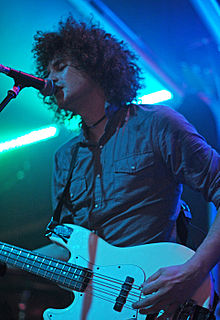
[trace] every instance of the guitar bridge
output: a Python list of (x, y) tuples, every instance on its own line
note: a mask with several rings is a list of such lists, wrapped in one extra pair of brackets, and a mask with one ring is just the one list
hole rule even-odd
[(118, 297), (116, 298), (116, 302), (113, 308), (115, 311), (120, 312), (121, 312), (124, 305), (126, 303), (127, 297), (132, 287), (133, 281), (134, 283), (134, 278), (127, 276), (125, 281), (122, 286), (121, 290)]

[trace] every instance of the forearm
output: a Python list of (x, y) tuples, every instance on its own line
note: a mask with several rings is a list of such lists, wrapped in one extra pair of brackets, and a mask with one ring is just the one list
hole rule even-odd
[(58, 259), (64, 261), (68, 261), (70, 256), (69, 255), (69, 251), (65, 248), (58, 245), (54, 243), (52, 243), (48, 245), (34, 250), (34, 252), (38, 253)]
[(147, 279), (143, 285), (143, 294), (147, 296), (133, 304), (133, 308), (141, 309), (143, 313), (156, 313), (163, 309), (165, 318), (171, 318), (181, 304), (192, 298), (200, 286), (207, 276), (209, 272), (220, 259), (220, 211), (219, 209), (216, 218), (207, 236), (195, 253), (186, 263), (178, 265), (161, 268)]
[(187, 263), (193, 267), (197, 268), (199, 267), (201, 271), (205, 274), (209, 272), (220, 260), (220, 208), (219, 208), (214, 222), (211, 227), (206, 237), (199, 247), (194, 255)]

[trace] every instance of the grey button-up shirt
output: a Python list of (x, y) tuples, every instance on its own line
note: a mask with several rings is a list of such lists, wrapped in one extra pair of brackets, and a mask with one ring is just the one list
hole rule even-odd
[(81, 142), (69, 190), (66, 196), (61, 215), (61, 222), (72, 222), (90, 229), (96, 230), (97, 234), (114, 245), (123, 246), (142, 244), (150, 242), (165, 241), (171, 240), (172, 232), (179, 209), (179, 202), (182, 190), (182, 184), (184, 183), (201, 192), (208, 201), (213, 201), (217, 208), (220, 204), (220, 157), (180, 114), (168, 107), (160, 106), (132, 106), (118, 110), (111, 116), (106, 126), (105, 132), (98, 144), (93, 144), (86, 141), (83, 132), (60, 148), (56, 154), (55, 159), (53, 202), (55, 208), (66, 183), (72, 152), (76, 143)]

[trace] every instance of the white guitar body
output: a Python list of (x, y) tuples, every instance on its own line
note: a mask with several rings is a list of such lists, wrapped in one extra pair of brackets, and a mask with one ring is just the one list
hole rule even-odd
[[(147, 315), (141, 315), (131, 307), (132, 303), (140, 299), (141, 295), (140, 286), (148, 277), (162, 267), (181, 264), (190, 258), (194, 253), (192, 250), (180, 245), (173, 243), (160, 243), (124, 248), (115, 247), (109, 244), (89, 231), (81, 227), (67, 224), (66, 226), (72, 233), (67, 243), (55, 235), (50, 237), (52, 241), (67, 248), (71, 252), (71, 257), (69, 263), (91, 269), (94, 274), (93, 280), (89, 283), (85, 292), (74, 292), (75, 297), (73, 303), (68, 307), (64, 309), (47, 309), (43, 315), (44, 320), (125, 320), (132, 319), (145, 320)], [(211, 300), (211, 281), (208, 277), (197, 292), (192, 298), (196, 301), (198, 305), (208, 308)], [(133, 288), (129, 293), (127, 297), (126, 302), (121, 312), (113, 310), (117, 297), (120, 293), (121, 287), (125, 281), (127, 276), (134, 278)]]

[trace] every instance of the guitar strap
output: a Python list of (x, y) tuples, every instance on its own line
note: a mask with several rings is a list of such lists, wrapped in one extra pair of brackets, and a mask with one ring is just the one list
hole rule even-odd
[(176, 223), (176, 229), (178, 238), (178, 242), (179, 242), (184, 245), (187, 245), (188, 234), (188, 230), (189, 224), (192, 218), (192, 216), (188, 205), (182, 200), (181, 200), (180, 204), (180, 208), (178, 216)]
[(182, 200), (181, 199), (179, 214), (176, 222), (177, 242), (190, 248), (192, 248), (195, 252), (204, 239), (206, 235), (204, 231), (200, 228), (193, 224), (192, 223), (192, 216), (189, 208), (187, 204)]
[(51, 228), (53, 230), (55, 226), (59, 224), (61, 213), (64, 202), (65, 197), (68, 190), (69, 189), (72, 176), (73, 170), (75, 166), (79, 148), (80, 144), (80, 142), (76, 143), (72, 151), (72, 156), (70, 165), (67, 178), (67, 181), (59, 200), (55, 209), (54, 212), (53, 216), (49, 224), (48, 224), (46, 233), (46, 235), (48, 231), (51, 232)]

